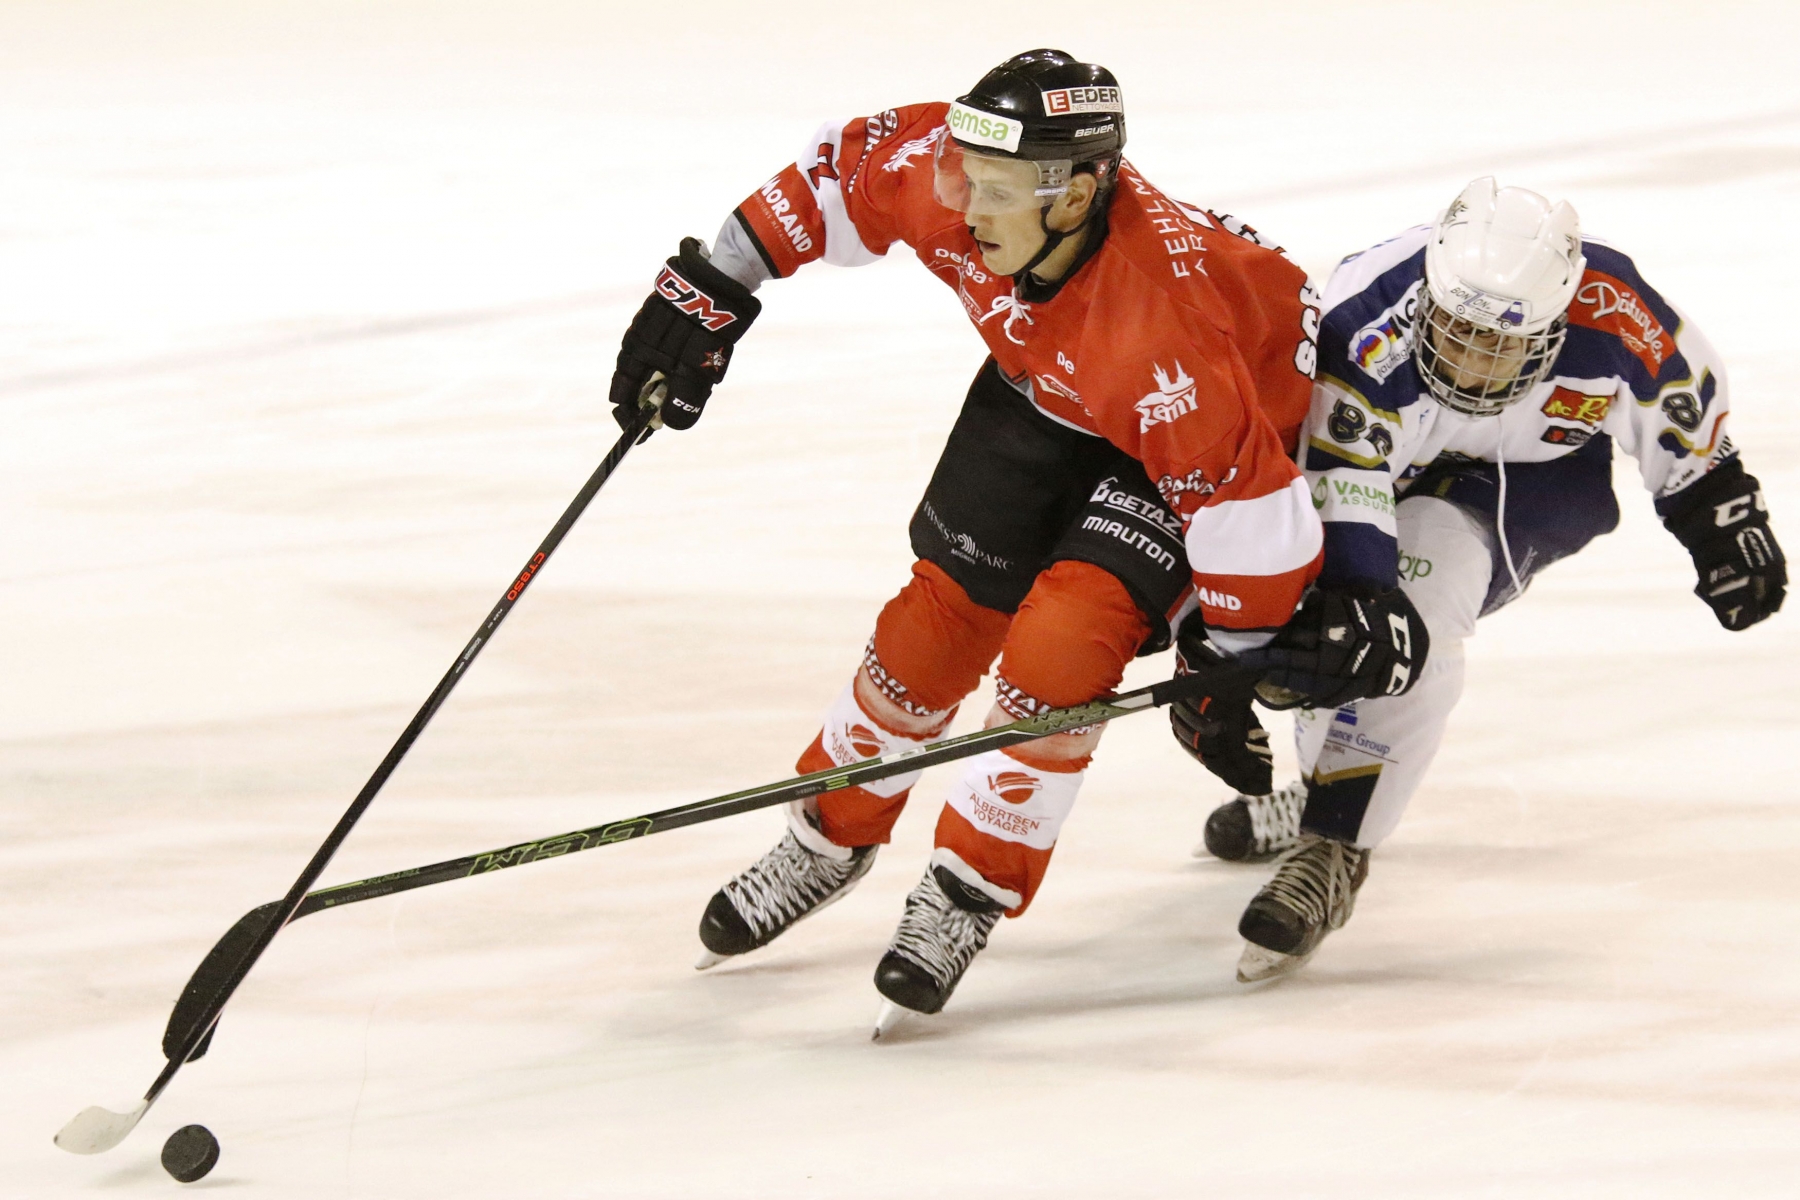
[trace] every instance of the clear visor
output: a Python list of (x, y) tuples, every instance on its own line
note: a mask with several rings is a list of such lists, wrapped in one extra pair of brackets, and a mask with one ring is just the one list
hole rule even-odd
[(963, 146), (946, 133), (939, 138), (934, 154), (934, 190), (937, 201), (947, 208), (971, 216), (995, 215), (1042, 210), (1067, 190), (1072, 164), (1069, 160), (1035, 161), (976, 152)]
[(1543, 332), (1532, 334), (1507, 333), (1477, 325), (1436, 305), (1427, 289), (1420, 296), (1414, 349), (1423, 383), (1436, 400), (1455, 411), (1474, 416), (1493, 416), (1526, 394), (1549, 374), (1567, 331), (1566, 313)]

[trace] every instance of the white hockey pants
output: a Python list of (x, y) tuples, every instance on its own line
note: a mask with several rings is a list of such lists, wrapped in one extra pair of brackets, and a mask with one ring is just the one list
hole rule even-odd
[(1485, 523), (1459, 506), (1431, 496), (1405, 498), (1396, 509), (1401, 585), (1428, 628), (1430, 644), (1426, 666), (1412, 688), (1402, 696), (1365, 699), (1334, 710), (1298, 710), (1295, 733), (1302, 774), (1311, 784), (1302, 828), (1371, 849), (1392, 833), (1438, 750), (1450, 713), (1461, 694), (1464, 678), (1464, 641), (1474, 630), (1492, 575), (1491, 534)]

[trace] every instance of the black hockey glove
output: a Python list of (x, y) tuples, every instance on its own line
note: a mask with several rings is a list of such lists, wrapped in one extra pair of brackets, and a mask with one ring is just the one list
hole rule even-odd
[(661, 409), (661, 424), (680, 431), (696, 424), (713, 388), (724, 376), (734, 346), (760, 312), (761, 304), (745, 286), (713, 266), (707, 259), (697, 238), (684, 238), (677, 256), (668, 259), (652, 290), (623, 337), (609, 399), (620, 427), (627, 428), (639, 413), (643, 392), (657, 372), (666, 379), (666, 392)]
[(1273, 791), (1272, 754), (1268, 735), (1251, 707), (1258, 673), (1225, 658), (1208, 639), (1198, 612), (1184, 620), (1177, 638), (1177, 670), (1180, 675), (1201, 676), (1207, 689), (1203, 695), (1174, 702), (1170, 709), (1171, 729), (1182, 748), (1222, 781), (1243, 794), (1261, 796)]
[(1734, 457), (1672, 498), (1674, 504), (1663, 520), (1666, 527), (1690, 553), (1699, 579), (1694, 593), (1709, 605), (1725, 630), (1745, 630), (1781, 609), (1787, 581), (1785, 558), (1773, 534), (1759, 482)]
[(1294, 616), (1265, 647), (1239, 654), (1238, 662), (1261, 672), (1256, 694), (1269, 708), (1286, 709), (1306, 705), (1329, 709), (1366, 697), (1404, 694), (1423, 670), (1430, 641), (1422, 619), (1401, 588), (1379, 591), (1365, 584), (1311, 588)]

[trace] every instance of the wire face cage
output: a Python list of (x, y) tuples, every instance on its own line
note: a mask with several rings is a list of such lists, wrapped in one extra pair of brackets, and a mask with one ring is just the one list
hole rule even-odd
[(1480, 326), (1443, 308), (1434, 301), (1428, 287), (1420, 292), (1413, 350), (1422, 383), (1435, 400), (1456, 412), (1478, 417), (1494, 416), (1524, 396), (1550, 373), (1567, 333), (1567, 313), (1562, 314), (1544, 330), (1526, 335)]

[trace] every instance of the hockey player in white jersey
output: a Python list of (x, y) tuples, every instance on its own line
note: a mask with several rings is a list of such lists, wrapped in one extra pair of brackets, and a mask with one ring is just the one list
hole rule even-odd
[[(1658, 516), (1694, 559), (1698, 594), (1727, 630), (1743, 631), (1778, 611), (1785, 593), (1786, 567), (1756, 479), (1747, 473), (1726, 429), (1728, 397), (1724, 366), (1699, 329), (1646, 284), (1627, 255), (1580, 232), (1574, 208), (1486, 178), (1473, 181), (1438, 219), (1342, 261), (1327, 285), (1318, 370), (1300, 452), (1306, 479), (1326, 527), (1322, 586), (1404, 589), (1425, 621), (1432, 652), (1408, 693), (1340, 704), (1335, 679), (1349, 669), (1327, 635), (1305, 641), (1306, 610), (1272, 650), (1274, 679), (1305, 703), (1295, 724), (1303, 779), (1268, 797), (1241, 796), (1212, 813), (1206, 847), (1221, 858), (1252, 858), (1299, 843), (1243, 914), (1239, 979), (1249, 982), (1291, 972), (1349, 917), (1373, 849), (1392, 832), (1432, 760), (1463, 685), (1463, 643), (1479, 618), (1520, 597), (1535, 573), (1617, 526), (1618, 512), (1609, 477), (1613, 443), (1635, 459)], [(1320, 613), (1312, 625), (1328, 631), (1332, 614)]]

